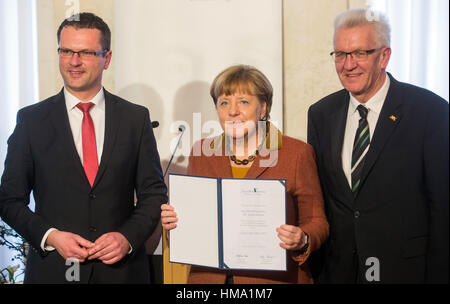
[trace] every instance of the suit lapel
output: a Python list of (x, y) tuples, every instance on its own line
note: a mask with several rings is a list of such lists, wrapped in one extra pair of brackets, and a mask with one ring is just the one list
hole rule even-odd
[(333, 166), (335, 167), (335, 172), (339, 172), (336, 177), (338, 184), (342, 185), (342, 189), (345, 189), (345, 195), (349, 197), (353, 197), (351, 190), (344, 172), (342, 166), (342, 150), (344, 139), (350, 97), (348, 92), (346, 92), (341, 104), (337, 110), (330, 118), (330, 145), (331, 149)]
[(361, 178), (361, 184), (360, 188), (364, 187), (364, 182), (379, 156), (389, 138), (402, 118), (403, 113), (401, 108), (402, 102), (397, 89), (398, 84), (393, 77), (389, 75), (391, 83), (387, 96), (380, 113), (370, 147), (366, 155), (364, 167)]
[(105, 101), (105, 132), (103, 150), (101, 159), (99, 164), (99, 168), (93, 185), (93, 189), (97, 185), (104, 173), (111, 155), (116, 140), (117, 132), (120, 122), (120, 112), (118, 109), (119, 106), (114, 96), (104, 89)]
[(70, 126), (64, 94), (64, 89), (62, 89), (58, 95), (56, 95), (52, 102), (54, 104), (51, 108), (50, 118), (56, 132), (58, 140), (61, 140), (64, 151), (75, 164), (78, 173), (82, 179), (84, 179), (85, 183), (90, 186), (76, 148), (73, 135)]

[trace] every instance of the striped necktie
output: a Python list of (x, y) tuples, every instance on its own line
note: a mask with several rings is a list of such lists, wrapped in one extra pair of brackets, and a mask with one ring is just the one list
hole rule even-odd
[(351, 174), (352, 188), (352, 192), (356, 195), (359, 189), (361, 181), (361, 176), (365, 158), (366, 152), (370, 144), (370, 138), (369, 125), (367, 119), (368, 109), (362, 105), (358, 105), (357, 109), (360, 115), (359, 125), (356, 134), (353, 147), (352, 156), (351, 168), (352, 168)]

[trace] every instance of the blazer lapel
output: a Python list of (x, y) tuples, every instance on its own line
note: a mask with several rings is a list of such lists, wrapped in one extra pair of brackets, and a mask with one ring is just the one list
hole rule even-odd
[[(278, 156), (273, 154), (279, 152), (276, 150), (270, 150), (269, 153), (265, 154), (267, 156), (264, 156), (258, 155), (256, 159), (254, 160), (254, 164), (250, 167), (245, 177), (246, 178), (256, 179), (257, 178), (261, 175), (268, 169)], [(262, 163), (265, 162), (267, 163)]]
[(391, 82), (389, 90), (379, 116), (375, 131), (373, 135), (371, 144), (366, 156), (364, 167), (361, 178), (361, 184), (360, 188), (364, 187), (364, 182), (389, 138), (401, 120), (403, 112), (401, 108), (402, 102), (397, 89), (398, 84), (393, 77), (389, 74)]
[(274, 125), (269, 122), (266, 122), (264, 130), (264, 125), (261, 125), (260, 132), (264, 132), (265, 136), (263, 139), (259, 152), (253, 164), (248, 171), (245, 177), (255, 179), (262, 175), (267, 169), (276, 165), (278, 160), (279, 154), (279, 150), (281, 150), (283, 146), (282, 138), (282, 134)]
[(67, 111), (64, 94), (64, 90), (63, 88), (57, 96), (51, 101), (54, 104), (51, 111), (50, 116), (51, 121), (57, 134), (57, 138), (61, 140), (63, 148), (72, 161), (75, 162), (75, 166), (78, 172), (82, 179), (84, 179), (86, 184), (90, 186), (83, 167), (74, 142)]
[(106, 168), (114, 146), (117, 134), (117, 131), (120, 124), (120, 112), (118, 109), (119, 106), (114, 96), (104, 89), (105, 103), (105, 133), (103, 149), (102, 156), (99, 164), (99, 168), (93, 185), (93, 189), (96, 186), (104, 173)]
[(213, 157), (208, 157), (209, 161), (210, 161), (210, 165), (216, 172), (217, 177), (224, 178), (233, 178), (232, 173), (229, 157), (225, 155), (221, 155), (223, 156)]
[[(202, 145), (208, 145), (208, 151), (204, 157), (202, 154), (202, 158), (208, 162), (208, 169), (206, 168), (204, 169), (209, 171), (212, 169), (215, 173), (215, 177), (232, 178), (231, 166), (229, 162), (229, 155), (226, 154), (224, 145), (225, 143), (224, 134), (217, 136), (213, 138), (206, 138)], [(203, 155), (203, 149), (202, 152)]]

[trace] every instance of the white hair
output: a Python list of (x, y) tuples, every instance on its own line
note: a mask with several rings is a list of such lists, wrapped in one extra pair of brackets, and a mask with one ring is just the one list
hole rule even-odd
[(384, 14), (378, 11), (374, 11), (369, 9), (361, 8), (352, 9), (341, 12), (335, 19), (334, 23), (334, 27), (335, 35), (341, 28), (349, 28), (365, 26), (370, 25), (374, 26), (376, 43), (378, 44), (378, 47), (386, 46), (390, 46), (390, 40), (391, 30), (388, 19)]

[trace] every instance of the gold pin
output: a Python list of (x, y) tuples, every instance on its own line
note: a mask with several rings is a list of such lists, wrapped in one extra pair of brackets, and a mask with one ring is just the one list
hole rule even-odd
[(397, 119), (397, 117), (393, 115), (389, 117), (391, 120), (395, 122)]

